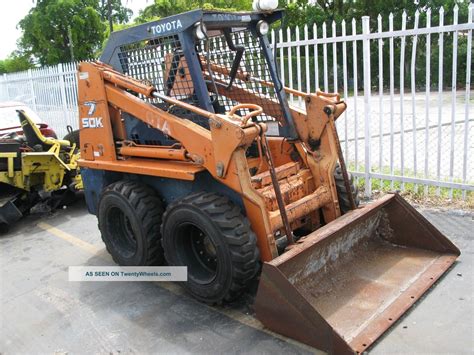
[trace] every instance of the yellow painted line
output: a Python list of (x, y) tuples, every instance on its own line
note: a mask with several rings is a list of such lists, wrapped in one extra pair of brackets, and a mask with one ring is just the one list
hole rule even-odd
[(93, 255), (98, 255), (101, 250), (93, 245), (78, 238), (68, 233), (50, 225), (43, 222), (41, 222), (36, 225), (40, 228), (52, 234), (53, 235), (70, 243)]
[[(316, 349), (292, 339), (279, 334), (265, 328), (255, 317), (248, 315), (236, 310), (213, 307), (199, 302), (188, 296), (186, 292), (181, 287), (175, 283), (169, 282), (157, 282), (156, 284), (161, 287), (176, 295), (183, 296), (194, 301), (200, 305), (224, 315), (242, 324), (266, 333), (274, 337), (313, 353), (320, 353)], [(70, 243), (95, 256), (105, 259), (101, 249), (70, 234), (41, 221), (37, 226), (53, 235)]]

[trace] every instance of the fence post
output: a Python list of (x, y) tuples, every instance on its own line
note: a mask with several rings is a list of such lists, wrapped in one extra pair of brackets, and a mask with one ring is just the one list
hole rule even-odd
[[(465, 104), (465, 111), (464, 132), (463, 167), (462, 180), (464, 184), (467, 184), (467, 177), (468, 165), (470, 161), (472, 165), (472, 156), (470, 160), (468, 160), (469, 134), (469, 112), (471, 89), (471, 79), (472, 37), (472, 30), (469, 30), (467, 34), (467, 42), (466, 65), (466, 81)], [(468, 23), (473, 23), (474, 7), (474, 3), (471, 2), (468, 8)], [(467, 198), (466, 197), (466, 190), (463, 190), (462, 195), (463, 199)]]
[(65, 115), (67, 111), (67, 105), (66, 94), (64, 78), (64, 73), (63, 64), (59, 64), (58, 69), (59, 69), (59, 73), (58, 74), (60, 86), (61, 96), (61, 101), (64, 113), (63, 111), (64, 116)]
[(32, 102), (33, 109), (36, 113), (37, 112), (36, 99), (36, 94), (34, 88), (32, 74), (32, 70), (30, 69), (28, 69), (28, 73), (27, 74), (30, 87)]
[[(452, 87), (451, 110), (451, 121), (450, 144), (450, 154), (449, 177), (449, 181), (453, 183), (454, 173), (455, 146), (455, 137), (456, 133), (455, 129), (456, 113), (456, 105), (457, 107), (456, 98), (457, 70), (458, 38), (458, 32), (456, 29), (453, 33), (453, 37), (452, 68)], [(458, 13), (459, 9), (456, 3), (453, 10), (453, 25), (458, 25)], [(453, 190), (452, 187), (449, 191), (449, 198), (452, 198), (453, 194)]]
[[(437, 135), (437, 139), (438, 143), (437, 148), (437, 171), (436, 180), (441, 181), (441, 160), (442, 152), (442, 120), (443, 116), (442, 112), (443, 92), (443, 64), (444, 54), (443, 50), (444, 42), (444, 32), (440, 32), (438, 39), (438, 50), (439, 54), (438, 65), (438, 112)], [(444, 9), (442, 5), (439, 11), (439, 26), (441, 29), (444, 25)], [(438, 185), (436, 192), (437, 196), (439, 196), (441, 191)]]
[(368, 35), (370, 34), (370, 17), (365, 15), (362, 19), (363, 41), (363, 60), (364, 82), (364, 132), (365, 154), (365, 197), (371, 197), (371, 158), (370, 145), (371, 138), (370, 127), (371, 123), (370, 114), (371, 81), (370, 62), (370, 39)]
[(9, 101), (10, 99), (9, 89), (8, 86), (7, 75), (5, 72), (3, 75), (3, 87), (4, 85), (3, 91), (5, 96), (6, 94), (5, 98), (1, 98), (4, 99), (5, 101)]

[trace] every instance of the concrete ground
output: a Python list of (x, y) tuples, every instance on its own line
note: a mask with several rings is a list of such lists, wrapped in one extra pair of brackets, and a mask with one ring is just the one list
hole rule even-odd
[[(32, 214), (14, 227), (9, 234), (0, 237), (0, 297), (0, 354), (31, 353), (266, 353), (316, 353), (314, 349), (266, 330), (252, 315), (251, 302), (252, 295), (246, 295), (239, 304), (223, 307), (211, 307), (198, 303), (183, 293), (179, 285), (171, 283), (119, 282), (68, 282), (68, 267), (76, 265), (114, 265), (101, 241), (95, 216), (88, 215), (84, 203), (80, 201), (66, 209), (49, 214)], [(472, 353), (474, 349), (473, 283), (474, 223), (473, 216), (450, 212), (423, 211), (424, 215), (453, 241), (463, 251), (459, 261), (424, 298), (371, 348), (370, 353), (376, 354), (399, 353), (430, 353)]]

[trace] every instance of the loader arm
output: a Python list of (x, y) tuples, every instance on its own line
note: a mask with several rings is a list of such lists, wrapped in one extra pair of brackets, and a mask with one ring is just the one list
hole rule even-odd
[[(241, 195), (251, 220), (255, 220), (255, 232), (259, 234), (259, 246), (263, 260), (270, 260), (278, 255), (272, 232), (272, 227), (262, 196), (255, 192), (250, 183), (251, 180), (245, 155), (245, 150), (265, 128), (265, 124), (259, 125), (252, 124), (242, 127), (240, 118), (214, 114), (195, 107), (188, 108), (208, 118), (211, 122), (211, 129), (207, 130), (188, 120), (178, 118), (148, 103), (128, 91), (152, 97), (153, 88), (114, 71), (108, 66), (101, 63), (81, 63), (79, 67), (79, 100), (81, 123), (81, 167), (103, 170), (132, 172), (152, 176), (193, 180), (195, 174), (205, 169), (216, 179)], [(123, 130), (121, 120), (112, 120), (109, 113), (113, 110), (127, 112), (151, 127), (162, 131), (180, 142), (186, 151), (187, 161), (161, 161), (159, 165), (149, 159), (128, 157), (117, 160), (118, 154), (113, 132)], [(95, 106), (92, 118), (90, 106)]]
[[(86, 153), (82, 163), (86, 166), (88, 161), (100, 162), (108, 160), (117, 154), (113, 137), (112, 126), (122, 122), (112, 122), (108, 118), (109, 106), (132, 115), (152, 127), (161, 131), (179, 141), (185, 150), (188, 163), (198, 165), (206, 169), (214, 176), (218, 178), (215, 155), (216, 149), (214, 141), (219, 141), (219, 130), (208, 130), (188, 120), (181, 119), (158, 108), (138, 97), (137, 94), (141, 94), (151, 98), (154, 90), (152, 86), (146, 85), (113, 70), (109, 67), (100, 63), (81, 63), (79, 72), (88, 73), (88, 79), (82, 80), (79, 85), (102, 87), (103, 100), (97, 100), (97, 93), (86, 89), (80, 91), (84, 94), (80, 99), (82, 122), (90, 121), (89, 115), (90, 103), (95, 102), (95, 118), (100, 118), (102, 126), (82, 132), (86, 138), (90, 133), (91, 141), (95, 141), (94, 136), (98, 134), (105, 138), (111, 138), (107, 141), (103, 141), (96, 147), (87, 148), (93, 150), (94, 154)], [(228, 162), (234, 150), (238, 147), (250, 143), (258, 133), (256, 126), (241, 127), (238, 120), (233, 120), (224, 115), (219, 115), (188, 105), (187, 108), (207, 118), (212, 122), (212, 126), (223, 127), (222, 132), (226, 133), (228, 148), (220, 146), (218, 155), (223, 160)], [(124, 127), (113, 127), (117, 131)]]

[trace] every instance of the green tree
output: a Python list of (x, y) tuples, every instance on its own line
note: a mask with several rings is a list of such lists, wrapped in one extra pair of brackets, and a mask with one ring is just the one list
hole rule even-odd
[(17, 51), (12, 52), (6, 59), (0, 61), (0, 74), (17, 72), (27, 70), (33, 67), (33, 65), (29, 59), (29, 58)]
[[(139, 11), (139, 15), (136, 20), (136, 22), (141, 23), (153, 20), (154, 19), (170, 16), (184, 11), (188, 6), (188, 0), (155, 0), (153, 4), (148, 6), (144, 9)], [(188, 10), (192, 10), (189, 7)]]
[(106, 27), (101, 21), (98, 11), (99, 5), (98, 0), (38, 0), (35, 7), (31, 9), (27, 16), (20, 21), (19, 26), (24, 32), (19, 44), (22, 52), (36, 59), (42, 65), (51, 65), (71, 61), (70, 41), (74, 47), (74, 55), (76, 60), (88, 59), (95, 56), (96, 52), (100, 47), (103, 40)]
[(139, 15), (136, 20), (137, 23), (142, 23), (177, 14), (195, 9), (202, 8), (208, 10), (236, 11), (243, 10), (251, 10), (252, 0), (155, 0), (154, 3), (139, 12)]
[(359, 21), (363, 16), (369, 16), (371, 20), (371, 31), (377, 30), (377, 16), (380, 14), (384, 20), (384, 30), (388, 30), (388, 17), (391, 12), (394, 16), (394, 28), (398, 30), (401, 26), (401, 17), (404, 10), (408, 14), (407, 22), (413, 21), (416, 9), (420, 12), (420, 20), (426, 19), (426, 10), (431, 7), (432, 15), (432, 22), (437, 24), (438, 18), (438, 11), (442, 5), (445, 10), (445, 24), (452, 20), (452, 9), (457, 2), (459, 9), (459, 22), (466, 21), (469, 1), (457, 0), (362, 0), (316, 0), (315, 3), (311, 3), (306, 0), (298, 0), (295, 2), (288, 2), (285, 0), (280, 0), (280, 8), (286, 9), (285, 23), (285, 27), (303, 26), (306, 24), (311, 25), (315, 22), (318, 26), (325, 22), (329, 25), (333, 20), (339, 24), (343, 19), (347, 22), (354, 18)]
[(99, 13), (101, 17), (102, 21), (108, 21), (109, 27), (109, 32), (112, 32), (114, 29), (114, 23), (122, 24), (127, 23), (133, 14), (132, 10), (122, 5), (122, 0), (100, 0), (100, 5), (98, 9)]
[[(402, 14), (406, 11), (406, 29), (414, 28), (415, 12), (419, 11), (419, 28), (425, 27), (428, 9), (431, 8), (431, 26), (437, 26), (439, 22), (439, 10), (443, 5), (444, 11), (444, 25), (453, 24), (454, 5), (458, 4), (459, 10), (459, 23), (467, 22), (469, 2), (460, 0), (362, 0), (318, 0), (312, 5), (306, 0), (300, 0), (288, 3), (284, 0), (280, 0), (280, 7), (285, 8), (286, 13), (282, 26), (294, 29), (298, 26), (300, 31), (300, 38), (302, 38), (304, 25), (308, 25), (309, 38), (313, 38), (313, 24), (317, 25), (319, 38), (322, 34), (322, 24), (326, 23), (328, 36), (332, 36), (332, 21), (336, 22), (337, 35), (340, 36), (342, 30), (341, 21), (346, 20), (347, 35), (352, 35), (352, 19), (356, 20), (356, 33), (362, 33), (362, 16), (370, 16), (370, 31), (375, 33), (378, 29), (377, 18), (381, 14), (383, 31), (389, 31), (389, 15), (393, 13), (393, 24), (394, 30), (400, 30), (402, 26)], [(406, 39), (404, 64), (400, 64), (401, 43), (400, 36), (394, 40), (395, 76), (395, 82), (399, 84), (400, 76), (400, 65), (402, 65), (405, 87), (409, 88), (411, 79), (410, 63), (413, 44), (413, 39), (410, 35)], [(452, 81), (452, 77), (453, 46), (452, 33), (446, 33), (444, 37), (444, 49), (443, 64), (445, 69), (443, 77), (443, 84), (447, 89)], [(424, 81), (426, 74), (425, 59), (423, 55), (426, 44), (426, 36), (418, 36), (415, 73), (417, 85), (421, 87), (425, 85)], [(457, 61), (458, 73), (457, 82), (462, 87), (465, 83), (465, 79), (460, 73), (465, 73), (466, 68), (467, 36), (458, 36), (458, 56)], [(437, 67), (439, 49), (437, 42), (439, 38), (439, 34), (432, 34), (431, 39), (431, 86), (438, 86)], [(371, 44), (372, 72), (372, 82), (373, 86), (378, 86), (378, 45), (376, 41)], [(389, 72), (390, 54), (388, 45), (383, 45), (383, 68), (385, 74)], [(347, 65), (349, 81), (352, 75), (353, 59), (351, 54), (353, 44), (349, 42), (348, 47)], [(323, 59), (320, 51), (318, 59), (310, 54), (310, 63), (318, 60), (319, 68), (323, 68)], [(327, 65), (330, 69), (333, 65), (332, 48), (329, 47)], [(296, 39), (296, 31), (293, 29), (291, 39), (286, 39), (286, 31), (282, 31), (285, 41)], [(358, 77), (363, 78), (363, 65), (358, 64)], [(342, 70), (338, 70), (339, 75), (338, 79), (340, 89), (343, 81)], [(336, 53), (342, 53), (342, 43), (336, 43)], [(338, 54), (337, 66), (342, 67), (342, 56)], [(329, 82), (334, 82), (333, 73), (328, 71)], [(300, 56), (305, 57), (304, 47), (300, 47)], [(359, 55), (362, 50), (362, 42), (358, 40)], [(314, 77), (314, 68), (312, 63), (310, 77)], [(296, 66), (296, 58), (292, 58), (292, 65)], [(388, 86), (388, 79), (383, 83)], [(288, 60), (285, 52), (284, 60)]]
[(100, 15), (102, 21), (108, 21), (108, 14), (109, 10), (108, 6), (109, 2), (111, 3), (112, 19), (113, 23), (123, 24), (128, 22), (131, 18), (133, 14), (133, 11), (125, 6), (123, 6), (121, 0), (100, 0), (98, 11)]

